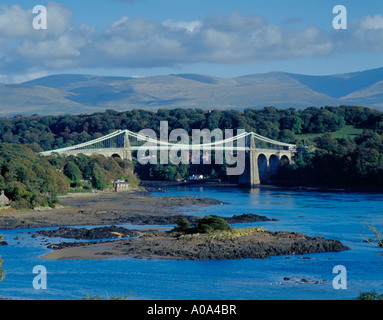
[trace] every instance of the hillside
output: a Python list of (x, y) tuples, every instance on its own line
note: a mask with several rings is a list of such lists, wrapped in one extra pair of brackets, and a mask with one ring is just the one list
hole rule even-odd
[(312, 106), (321, 107), (327, 105), (360, 105), (383, 110), (383, 68), (358, 72), (325, 76), (317, 76), (303, 75), (281, 72), (273, 72), (249, 75), (232, 78), (220, 78), (207, 75), (190, 74), (165, 75), (145, 77), (115, 77), (69, 74), (48, 76), (19, 84), (0, 85), (0, 116), (6, 116), (18, 114), (30, 115), (36, 113), (41, 115), (58, 114), (90, 113), (110, 109), (121, 110), (143, 109), (155, 111), (162, 108), (195, 107), (206, 109), (233, 109), (242, 110), (246, 108), (261, 108), (265, 106), (273, 106), (279, 108), (293, 107), (297, 109), (301, 109)]
[(137, 177), (133, 174), (133, 168), (132, 164), (120, 159), (108, 158), (99, 155), (71, 157), (42, 157), (37, 154), (30, 145), (0, 143), (0, 188), (11, 201), (10, 205), (14, 209), (32, 209), (40, 206), (45, 207), (49, 206), (53, 207), (58, 203), (57, 196), (61, 194), (65, 194), (69, 192), (88, 192), (93, 189), (102, 190), (109, 188), (114, 180), (119, 179), (128, 180), (132, 188), (136, 187), (138, 183)]

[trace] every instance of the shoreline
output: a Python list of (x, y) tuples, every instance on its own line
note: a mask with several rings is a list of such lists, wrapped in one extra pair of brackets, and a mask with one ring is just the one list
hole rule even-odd
[(196, 181), (179, 182), (175, 181), (142, 180), (141, 185), (160, 189), (168, 187), (196, 186), (220, 188), (231, 187), (242, 189), (256, 189), (256, 188), (268, 190), (269, 189), (288, 190), (299, 191), (328, 192), (361, 193), (383, 193), (383, 186), (364, 186), (320, 185), (313, 185), (295, 182), (286, 182), (274, 181), (269, 184), (262, 184), (252, 187), (253, 188), (238, 185), (237, 183), (224, 182)]
[[(60, 197), (64, 208), (45, 211), (34, 211), (2, 214), (0, 220), (0, 229), (42, 228), (47, 227), (60, 227), (61, 236), (69, 231), (62, 227), (79, 226), (107, 225), (109, 229), (124, 223), (148, 225), (144, 231), (128, 230), (125, 236), (123, 231), (108, 230), (119, 238), (134, 235), (133, 238), (121, 240), (101, 240), (94, 243), (62, 243), (57, 246), (51, 246), (50, 249), (60, 249), (43, 256), (48, 259), (100, 259), (120, 257), (128, 257), (146, 259), (166, 259), (199, 260), (265, 258), (275, 255), (282, 255), (349, 250), (338, 241), (331, 240), (320, 237), (311, 237), (293, 232), (286, 232), (282, 231), (273, 233), (265, 230), (259, 232), (253, 228), (237, 229), (235, 236), (229, 234), (223, 236), (220, 232), (217, 237), (203, 234), (181, 236), (165, 231), (149, 229), (149, 225), (174, 225), (181, 216), (193, 223), (197, 221), (199, 217), (187, 215), (187, 212), (213, 205), (224, 205), (228, 203), (208, 198), (183, 196), (159, 197), (152, 197), (149, 190), (154, 187), (147, 186), (126, 192), (115, 192), (107, 191), (88, 194), (70, 194)], [(276, 220), (254, 214), (240, 214), (225, 218), (229, 224), (268, 221)], [(86, 230), (76, 229), (70, 231), (68, 238), (77, 238), (71, 232), (83, 232), (79, 239), (90, 232)], [(167, 192), (159, 187), (153, 191)], [(99, 239), (98, 235), (90, 239)]]
[[(47, 248), (56, 250), (71, 247), (77, 247), (91, 245), (97, 243), (110, 242), (109, 239), (132, 238), (139, 237), (146, 234), (150, 234), (159, 230), (170, 230), (169, 225), (177, 225), (178, 220), (181, 218), (185, 219), (191, 224), (196, 225), (201, 217), (186, 215), (177, 215), (175, 216), (159, 216), (155, 222), (159, 225), (160, 226), (156, 228), (151, 227), (135, 229), (130, 229), (120, 226), (113, 225), (109, 226), (102, 226), (91, 228), (75, 228), (67, 226), (56, 229), (48, 230), (39, 230), (34, 232), (31, 238), (43, 237), (46, 244)], [(268, 221), (279, 221), (276, 219), (270, 219), (264, 216), (260, 216), (255, 214), (244, 214), (240, 215), (234, 215), (230, 217), (220, 217), (229, 224), (261, 222)], [(48, 238), (58, 238), (82, 240), (88, 240), (92, 239), (98, 241), (90, 242), (86, 242), (82, 241), (78, 242), (64, 242), (52, 244), (48, 243)], [(165, 227), (160, 227), (161, 224)], [(212, 217), (219, 217), (213, 215)], [(149, 223), (143, 224), (148, 225)]]
[(217, 260), (262, 259), (280, 255), (296, 255), (325, 252), (337, 252), (350, 249), (338, 241), (319, 237), (311, 237), (294, 232), (270, 232), (262, 228), (246, 228), (227, 232), (219, 232), (212, 234), (205, 234), (181, 235), (173, 231), (167, 231), (149, 230), (139, 237), (121, 240), (99, 242), (90, 244), (76, 245), (63, 248), (44, 255), (42, 259), (96, 259), (119, 258), (155, 259), (178, 260)]
[(205, 207), (213, 205), (224, 205), (224, 202), (212, 199), (199, 197), (152, 197), (149, 191), (142, 187), (137, 190), (126, 192), (116, 192), (106, 191), (94, 193), (84, 193), (70, 194), (60, 197), (63, 208), (41, 211), (7, 212), (0, 215), (0, 229), (18, 229), (50, 227), (71, 226), (98, 225), (106, 225), (126, 223), (143, 224), (161, 224), (161, 217), (166, 216), (178, 216), (186, 213), (192, 209), (202, 209)]
[[(148, 224), (148, 219), (143, 218), (160, 213), (173, 215), (179, 213), (183, 214), (193, 209), (214, 205), (221, 205), (225, 203), (216, 200), (196, 197), (192, 199), (188, 197), (151, 197), (152, 192), (169, 192), (165, 187), (188, 186), (194, 186), (220, 188), (232, 187), (244, 189), (236, 184), (211, 182), (194, 182), (189, 183), (173, 181), (150, 181), (144, 180), (137, 189), (118, 193), (109, 190), (85, 193), (71, 193), (59, 196), (61, 204), (55, 208), (41, 208), (37, 210), (30, 210), (0, 211), (0, 229), (20, 229), (46, 227), (66, 226), (99, 225), (126, 223)], [(253, 188), (268, 190), (285, 190), (292, 191), (350, 193), (356, 192), (365, 193), (383, 193), (383, 187), (339, 187), (299, 185), (289, 183), (287, 184), (259, 185)]]

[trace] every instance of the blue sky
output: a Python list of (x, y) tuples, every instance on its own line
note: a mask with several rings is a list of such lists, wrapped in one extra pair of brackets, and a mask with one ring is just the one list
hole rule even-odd
[[(16, 83), (51, 74), (66, 73), (79, 73), (126, 76), (144, 76), (177, 73), (199, 73), (225, 77), (273, 71), (283, 71), (305, 74), (334, 74), (383, 67), (383, 1), (373, 0), (358, 1), (354, 0), (203, 0), (96, 0), (92, 1), (76, 0), (55, 1), (27, 0), (20, 1), (2, 0), (0, 6), (0, 82)], [(47, 30), (34, 30), (32, 26), (32, 8), (36, 5), (43, 5), (47, 7), (48, 21)], [(334, 30), (332, 26), (334, 15), (331, 10), (338, 4), (346, 6), (348, 30)]]

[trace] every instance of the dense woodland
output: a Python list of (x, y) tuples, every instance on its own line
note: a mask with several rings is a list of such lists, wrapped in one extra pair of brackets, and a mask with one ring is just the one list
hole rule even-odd
[(0, 166), (1, 170), (0, 181), (0, 188), (11, 201), (11, 206), (16, 209), (29, 209), (37, 207), (54, 207), (57, 203), (57, 196), (72, 191), (90, 191), (93, 189), (103, 190), (109, 187), (114, 179), (125, 179), (129, 181), (133, 187), (138, 184), (138, 180), (133, 174), (133, 168), (131, 163), (120, 159), (108, 158), (101, 156), (94, 156), (88, 157), (83, 155), (76, 157), (72, 156), (68, 157), (43, 157), (39, 156), (27, 146), (16, 144), (0, 143)]
[(353, 138), (341, 138), (335, 139), (331, 132), (326, 132), (321, 136), (314, 139), (315, 147), (310, 153), (306, 148), (300, 147), (294, 157), (294, 163), (289, 165), (282, 165), (276, 178), (280, 182), (286, 181), (290, 184), (306, 185), (343, 186), (351, 186), (355, 187), (368, 186), (378, 186), (383, 187), (383, 135), (373, 131), (367, 130), (364, 133)]
[(362, 107), (343, 106), (339, 107), (308, 108), (303, 110), (287, 109), (277, 109), (269, 106), (263, 109), (246, 109), (242, 111), (229, 110), (225, 111), (212, 110), (206, 111), (199, 109), (174, 109), (170, 110), (164, 109), (154, 112), (143, 110), (136, 110), (121, 112), (111, 110), (101, 113), (96, 113), (89, 115), (36, 116), (26, 117), (20, 116), (0, 119), (0, 142), (37, 145), (46, 150), (60, 148), (88, 141), (119, 129), (127, 129), (136, 132), (142, 129), (154, 129), (158, 134), (160, 121), (168, 121), (170, 131), (176, 128), (182, 128), (191, 133), (191, 129), (244, 129), (249, 132), (253, 131), (272, 139), (287, 142), (295, 142), (297, 135), (304, 133), (316, 133), (333, 132), (346, 125), (350, 125), (373, 130), (379, 133), (383, 133), (383, 113), (376, 110)]
[[(302, 110), (271, 108), (221, 111), (217, 110), (185, 109), (160, 110), (156, 112), (138, 110), (119, 112), (111, 110), (101, 113), (76, 115), (15, 117), (0, 119), (0, 187), (12, 201), (12, 205), (17, 208), (31, 208), (37, 206), (52, 206), (56, 203), (57, 195), (71, 191), (98, 189), (102, 190), (108, 188), (114, 179), (127, 179), (133, 186), (138, 184), (138, 180), (133, 173), (133, 169), (141, 179), (154, 179), (165, 180), (184, 179), (194, 173), (199, 173), (211, 178), (227, 179), (225, 165), (152, 165), (144, 166), (116, 158), (106, 158), (102, 156), (56, 157), (40, 157), (35, 152), (65, 147), (90, 140), (120, 129), (127, 129), (137, 132), (143, 129), (154, 129), (158, 134), (160, 121), (169, 121), (169, 131), (178, 128), (183, 128), (191, 134), (191, 129), (243, 129), (256, 132), (269, 138), (300, 145), (293, 164), (282, 165), (276, 180), (284, 182), (306, 184), (367, 186), (383, 186), (383, 112), (363, 107), (341, 106), (319, 108), (313, 107)], [(363, 134), (336, 139), (331, 134), (347, 125), (363, 129)], [(309, 146), (299, 135), (308, 133), (322, 134), (313, 140), (313, 144)]]

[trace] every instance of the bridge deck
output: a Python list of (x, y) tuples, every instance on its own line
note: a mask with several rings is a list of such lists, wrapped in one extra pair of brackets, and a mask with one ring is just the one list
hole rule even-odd
[[(227, 138), (228, 139), (208, 143), (198, 144), (183, 144), (174, 142), (164, 141), (147, 137), (127, 130), (118, 130), (114, 132), (88, 142), (82, 143), (72, 146), (59, 149), (42, 152), (40, 154), (45, 155), (49, 155), (53, 153), (66, 154), (75, 154), (84, 153), (88, 154), (95, 153), (106, 154), (124, 152), (129, 152), (141, 150), (158, 151), (164, 150), (169, 151), (169, 150), (210, 151), (252, 151), (268, 153), (273, 152), (293, 152), (296, 145), (285, 143), (277, 141), (264, 137), (252, 132), (248, 133), (242, 133), (236, 136)], [(254, 148), (255, 144), (255, 140), (272, 145), (274, 147), (266, 148)], [(145, 144), (138, 146), (136, 144), (139, 140)], [(137, 140), (129, 142), (129, 137)], [(235, 146), (234, 141), (239, 141)]]
[(170, 148), (168, 147), (159, 147), (151, 146), (141, 147), (121, 148), (84, 149), (74, 150), (66, 150), (64, 151), (56, 150), (41, 152), (41, 154), (45, 155), (49, 155), (55, 153), (64, 154), (77, 153), (75, 154), (84, 153), (105, 153), (127, 151), (135, 151), (142, 150), (159, 151), (163, 150), (167, 151), (174, 150), (188, 150), (193, 151), (193, 150), (202, 152), (207, 151), (247, 151), (270, 152), (291, 152), (291, 150), (281, 149), (271, 149), (259, 148), (237, 147), (218, 147), (206, 148), (193, 147), (192, 145), (188, 147), (179, 147), (176, 145)]

